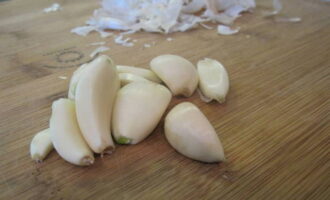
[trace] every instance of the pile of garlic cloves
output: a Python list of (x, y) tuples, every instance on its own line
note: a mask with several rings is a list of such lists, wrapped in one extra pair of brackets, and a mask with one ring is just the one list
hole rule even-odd
[[(189, 61), (181, 56), (173, 55), (160, 55), (150, 61), (150, 70), (131, 66), (116, 65), (108, 56), (101, 55), (92, 61), (81, 66), (74, 72), (69, 85), (68, 98), (62, 98), (53, 102), (49, 128), (37, 133), (33, 138), (30, 145), (31, 158), (37, 162), (43, 161), (49, 152), (54, 148), (63, 159), (72, 164), (82, 166), (87, 166), (94, 163), (94, 154), (111, 154), (115, 149), (115, 143), (122, 144), (136, 144), (142, 141), (153, 132), (168, 107), (173, 96), (190, 97), (198, 87), (200, 92), (205, 98), (223, 103), (229, 89), (229, 80), (227, 71), (221, 63), (215, 60), (207, 58), (198, 62), (196, 67)], [(200, 161), (209, 163), (225, 161), (224, 151), (220, 140), (214, 128), (198, 107), (189, 102), (183, 102), (171, 109), (165, 117), (164, 128), (165, 136), (169, 143), (176, 151), (189, 158)]]

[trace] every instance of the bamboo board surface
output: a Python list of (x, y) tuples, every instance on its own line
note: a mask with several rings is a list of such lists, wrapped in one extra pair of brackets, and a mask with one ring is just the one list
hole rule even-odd
[[(330, 199), (330, 194), (329, 129), (330, 65), (330, 4), (316, 0), (294, 0), (285, 3), (284, 15), (302, 17), (301, 23), (278, 23), (262, 17), (262, 11), (272, 6), (264, 0), (254, 14), (247, 13), (234, 24), (242, 28), (238, 35), (220, 37), (215, 31), (200, 28), (184, 33), (175, 33), (168, 36), (149, 33), (139, 33), (129, 36), (138, 40), (134, 47), (129, 48), (115, 45), (112, 38), (101, 39), (96, 32), (84, 38), (70, 33), (72, 28), (83, 24), (91, 15), (93, 10), (99, 7), (97, 1), (56, 1), (64, 7), (62, 11), (45, 14), (42, 10), (52, 4), (52, 1), (33, 0), (10, 0), (0, 2), (0, 199), (221, 199)], [(70, 77), (77, 66), (90, 60), (89, 54), (97, 47), (88, 44), (105, 40), (111, 49), (106, 53), (118, 64), (146, 67), (152, 58), (161, 54), (169, 53), (181, 55), (195, 63), (200, 59), (207, 57), (219, 60), (225, 65), (230, 75), (231, 87), (225, 104), (210, 103), (206, 104), (201, 101), (196, 93), (190, 98), (173, 98), (169, 109), (182, 101), (191, 101), (199, 107), (214, 126), (224, 146), (228, 163), (212, 164), (205, 164), (185, 158), (170, 147), (164, 136), (163, 127), (163, 120), (149, 137), (138, 145), (130, 146), (117, 146), (115, 153), (102, 159), (98, 156), (93, 166), (84, 168), (71, 165), (62, 160), (54, 150), (42, 164), (37, 165), (29, 158), (29, 143), (35, 133), (48, 127), (52, 101), (66, 96)], [(156, 44), (150, 48), (143, 48), (143, 43)], [(166, 37), (172, 37), (174, 41), (168, 42)], [(59, 76), (65, 76), (69, 78), (63, 81)]]

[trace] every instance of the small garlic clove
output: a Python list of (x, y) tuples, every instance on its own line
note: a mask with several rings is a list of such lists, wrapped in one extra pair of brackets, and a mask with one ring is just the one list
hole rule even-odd
[(140, 76), (146, 79), (157, 83), (161, 83), (162, 82), (159, 78), (155, 73), (148, 69), (141, 68), (130, 66), (118, 65), (116, 66), (118, 74), (123, 73), (128, 73)]
[(50, 138), (49, 128), (46, 129), (41, 131), (36, 134), (33, 138), (30, 144), (30, 152), (31, 158), (37, 162), (42, 162), (49, 153), (53, 148), (53, 146), (52, 142)]
[(113, 131), (113, 135), (116, 141), (121, 144), (134, 144), (138, 143), (148, 136), (156, 127), (170, 102), (172, 96), (170, 91), (162, 85), (150, 82), (135, 82), (128, 84), (119, 90), (114, 107), (112, 122)]
[(50, 121), (50, 134), (52, 142), (56, 150), (63, 159), (73, 164), (83, 166), (91, 165), (94, 161), (94, 157), (92, 152), (83, 137), (77, 122), (76, 114), (75, 105), (74, 101), (67, 99), (60, 99), (52, 103), (52, 113)]
[(200, 60), (197, 65), (199, 77), (199, 87), (201, 91), (204, 96), (210, 99), (213, 99), (221, 103), (225, 102), (225, 99), (229, 89), (229, 79), (228, 74), (224, 66), (219, 62), (215, 60), (207, 58), (203, 59), (205, 60)]
[(73, 74), (70, 81), (68, 93), (68, 98), (74, 100), (75, 98), (75, 96), (77, 84), (80, 78), (82, 73), (86, 67), (87, 66), (87, 62), (86, 64), (81, 65)]
[(151, 68), (169, 88), (174, 96), (181, 95), (188, 97), (192, 95), (196, 88), (198, 84), (198, 76), (197, 71), (192, 63), (182, 57), (175, 55), (161, 55), (151, 60), (150, 64)]
[(98, 57), (85, 67), (78, 82), (75, 96), (77, 120), (82, 133), (86, 141), (92, 150), (96, 153), (105, 153), (110, 151), (115, 148), (114, 143), (112, 139), (110, 130), (111, 126), (111, 120), (113, 104), (115, 100), (117, 92), (120, 86), (119, 78), (114, 64), (110, 58), (104, 55)]
[(150, 82), (150, 81), (146, 79), (141, 76), (139, 76), (134, 74), (128, 73), (119, 73), (119, 77), (121, 86), (122, 87), (132, 82)]
[(165, 135), (168, 141), (174, 149), (175, 149), (180, 153), (192, 159), (208, 163), (224, 161), (225, 159), (223, 147), (214, 129), (208, 120), (202, 112), (193, 104), (188, 102), (184, 102), (177, 105), (168, 113), (165, 119)]

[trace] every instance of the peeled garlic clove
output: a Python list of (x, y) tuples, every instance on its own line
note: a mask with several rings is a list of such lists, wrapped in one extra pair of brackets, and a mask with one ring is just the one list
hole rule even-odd
[(113, 104), (118, 90), (120, 86), (119, 80), (115, 65), (109, 57), (102, 55), (97, 58), (87, 65), (83, 71), (77, 86), (75, 97), (77, 119), (82, 133), (86, 141), (92, 150), (96, 153), (111, 153), (115, 146), (111, 137), (110, 131), (112, 110)]
[(44, 159), (49, 153), (53, 148), (53, 145), (51, 140), (50, 137), (49, 129), (45, 129), (37, 133), (33, 138), (30, 144), (30, 152), (31, 158), (37, 162), (42, 162)]
[(157, 83), (161, 83), (162, 82), (159, 78), (155, 73), (148, 69), (140, 68), (131, 66), (117, 65), (116, 68), (118, 73), (128, 73), (140, 76), (146, 79)]
[(198, 83), (198, 76), (197, 71), (192, 63), (182, 57), (174, 55), (162, 55), (153, 59), (150, 63), (151, 68), (157, 75), (169, 88), (175, 97), (177, 95), (182, 95), (188, 97), (192, 95), (196, 88)]
[(56, 150), (63, 159), (73, 164), (78, 165), (85, 166), (93, 164), (94, 160), (93, 154), (91, 150), (88, 146), (83, 137), (77, 122), (76, 114), (75, 105), (74, 101), (67, 99), (60, 99), (52, 103), (52, 113), (50, 121), (50, 133), (52, 142)]
[(80, 78), (83, 71), (87, 65), (88, 64), (84, 64), (80, 66), (73, 74), (71, 78), (68, 92), (68, 98), (74, 100), (75, 98), (75, 96), (77, 84)]
[(129, 83), (134, 82), (148, 82), (150, 81), (140, 76), (134, 74), (128, 73), (119, 73), (119, 77), (121, 86), (124, 86)]
[(197, 65), (198, 69), (199, 79), (199, 87), (203, 95), (210, 99), (213, 99), (221, 103), (225, 102), (225, 98), (228, 92), (229, 88), (229, 79), (227, 71), (221, 63), (215, 60), (207, 58), (203, 60), (199, 61)]
[(113, 119), (112, 123), (113, 127), (113, 135), (116, 141), (121, 144), (135, 144), (141, 141), (145, 138), (155, 129), (167, 107), (171, 99), (171, 92), (165, 87), (159, 84), (144, 82), (133, 82), (120, 89), (117, 95), (113, 115)]
[(192, 159), (204, 162), (217, 162), (225, 160), (224, 151), (221, 143), (214, 129), (208, 120), (202, 112), (193, 104), (188, 102), (184, 102), (179, 104), (172, 109), (167, 115), (165, 119), (165, 135), (168, 141), (171, 145), (174, 148), (180, 153)]

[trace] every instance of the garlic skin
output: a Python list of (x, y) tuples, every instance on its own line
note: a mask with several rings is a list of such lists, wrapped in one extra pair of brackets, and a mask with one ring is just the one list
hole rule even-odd
[(62, 98), (52, 103), (52, 114), (50, 120), (50, 134), (52, 142), (56, 150), (63, 159), (72, 164), (82, 166), (87, 166), (93, 164), (94, 160), (93, 154), (83, 137), (77, 122), (76, 114), (75, 105), (74, 101), (67, 99)]
[(156, 74), (152, 71), (148, 69), (140, 68), (131, 66), (119, 65), (118, 65), (116, 66), (118, 74), (123, 73), (128, 73), (140, 76), (146, 79), (157, 83), (161, 83), (162, 82)]
[(82, 65), (75, 71), (74, 72), (71, 78), (69, 86), (68, 94), (68, 98), (74, 100), (75, 98), (75, 96), (77, 84), (80, 78), (83, 71), (86, 67), (88, 63), (86, 63)]
[(144, 82), (133, 82), (120, 89), (117, 95), (113, 115), (112, 123), (113, 131), (113, 135), (116, 141), (121, 144), (134, 144), (138, 143), (147, 137), (156, 127), (170, 102), (172, 96), (170, 91), (165, 87), (159, 84)]
[(119, 77), (121, 86), (122, 87), (132, 82), (150, 82), (150, 81), (146, 79), (141, 76), (139, 76), (134, 74), (128, 73), (119, 73)]
[(225, 159), (223, 147), (213, 127), (205, 116), (194, 104), (188, 102), (184, 102), (175, 106), (167, 115), (165, 119), (165, 135), (168, 141), (174, 149), (185, 156), (195, 160), (210, 163), (216, 162), (225, 161)]
[(160, 55), (151, 60), (150, 64), (151, 68), (157, 75), (170, 89), (174, 96), (181, 95), (188, 97), (192, 95), (196, 88), (198, 84), (198, 76), (197, 71), (192, 63), (182, 57), (175, 55)]
[(203, 8), (205, 7), (205, 0), (184, 0), (183, 3), (182, 11), (183, 13), (187, 13), (190, 14), (195, 13), (199, 11)]
[(225, 99), (227, 94), (229, 90), (229, 79), (228, 74), (224, 66), (219, 62), (213, 59), (205, 58), (204, 60), (200, 60), (197, 65), (199, 77), (199, 87), (203, 95), (210, 99), (213, 99), (221, 103), (225, 102)]
[(41, 131), (36, 134), (33, 138), (30, 144), (30, 154), (32, 159), (37, 162), (42, 162), (49, 153), (52, 149), (53, 151), (53, 145), (50, 137), (49, 128), (46, 129)]
[(109, 57), (103, 55), (98, 57), (86, 66), (81, 75), (79, 82), (78, 82), (75, 96), (77, 120), (82, 133), (86, 141), (92, 150), (96, 153), (111, 153), (115, 147), (110, 132), (112, 109), (120, 83), (115, 65)]

